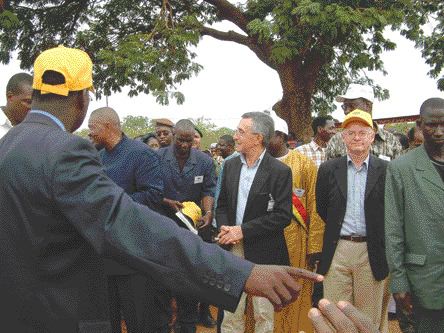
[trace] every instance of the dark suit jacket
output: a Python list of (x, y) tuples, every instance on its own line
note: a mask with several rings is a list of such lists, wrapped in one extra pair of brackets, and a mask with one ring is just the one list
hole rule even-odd
[(0, 233), (0, 309), (2, 317), (1, 324), (9, 332), (55, 332), (109, 332), (109, 323), (102, 256), (111, 257), (162, 282), (168, 289), (216, 304), (233, 311), (236, 307), (245, 282), (251, 271), (252, 264), (238, 258), (214, 245), (204, 243), (194, 234), (180, 228), (172, 221), (135, 202), (106, 176), (94, 147), (86, 140), (62, 131), (49, 117), (31, 112), (22, 123), (11, 130), (0, 141), (0, 210), (1, 214)]
[[(318, 213), (325, 222), (326, 226), (324, 234), (322, 256), (318, 271), (321, 274), (326, 274), (329, 269), (335, 252), (346, 210), (347, 196), (347, 156), (333, 159), (321, 164), (318, 173), (316, 191), (316, 201)], [(385, 177), (387, 162), (370, 154), (366, 185), (364, 206), (366, 222), (367, 244), (370, 264), (375, 280), (379, 281), (384, 279), (388, 274), (388, 268), (385, 254), (384, 231), (384, 195)]]
[[(242, 227), (245, 258), (257, 264), (278, 264), (289, 265), (288, 252), (284, 236), (284, 228), (290, 224), (292, 215), (291, 206), (292, 184), (292, 177), (290, 168), (274, 158), (266, 152), (259, 166), (250, 190), (241, 227)], [(236, 226), (236, 212), (239, 180), (242, 163), (239, 156), (226, 161), (224, 167), (222, 185), (216, 209), (216, 220), (219, 228), (223, 225)], [(270, 194), (275, 201), (273, 211), (267, 211)]]

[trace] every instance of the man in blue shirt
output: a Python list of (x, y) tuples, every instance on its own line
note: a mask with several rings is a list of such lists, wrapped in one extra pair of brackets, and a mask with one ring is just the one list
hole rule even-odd
[[(209, 230), (209, 225), (212, 220), (212, 211), (216, 181), (214, 165), (210, 157), (203, 153), (192, 147), (195, 130), (194, 125), (190, 120), (183, 119), (178, 121), (175, 127), (175, 132), (172, 145), (168, 147), (160, 149), (158, 153), (161, 159), (161, 168), (163, 173), (164, 189), (164, 197), (163, 202), (167, 216), (177, 221), (175, 213), (183, 207), (182, 202), (187, 201), (192, 201), (202, 208), (203, 215), (199, 224), (200, 230)], [(177, 294), (176, 298), (178, 305), (178, 321), (181, 333), (195, 332), (197, 319), (197, 301)]]
[(319, 168), (316, 187), (316, 202), (318, 214), (326, 223), (324, 235), (322, 254), (318, 270), (322, 274), (326, 274), (324, 282), (324, 296), (332, 302), (347, 301), (351, 303), (367, 315), (382, 333), (388, 333), (388, 319), (387, 310), (389, 297), (387, 280), (388, 268), (385, 254), (384, 235), (384, 187), (387, 162), (370, 154), (370, 148), (375, 136), (372, 118), (366, 111), (354, 110), (347, 115), (342, 124), (344, 130), (341, 135), (347, 148), (347, 155), (324, 162)]
[[(94, 143), (105, 147), (99, 153), (106, 174), (129, 195), (135, 201), (157, 211), (159, 210), (163, 196), (163, 186), (158, 155), (141, 142), (130, 139), (122, 133), (119, 116), (112, 108), (104, 107), (92, 112), (89, 121), (90, 136)], [(110, 310), (113, 332), (120, 332), (121, 312), (123, 313), (127, 328), (129, 333), (138, 332), (168, 332), (169, 309), (168, 302), (169, 298), (165, 296), (165, 291), (151, 279), (127, 267), (107, 259), (106, 264)]]

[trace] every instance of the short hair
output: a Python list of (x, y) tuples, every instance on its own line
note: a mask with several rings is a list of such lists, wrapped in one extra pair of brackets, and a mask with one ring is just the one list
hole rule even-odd
[(118, 114), (113, 108), (109, 107), (101, 107), (91, 112), (90, 119), (99, 119), (102, 121), (115, 124), (117, 128), (121, 128), (120, 119), (118, 115)]
[(176, 133), (179, 129), (180, 130), (184, 132), (189, 132), (194, 134), (195, 132), (195, 127), (192, 121), (188, 119), (182, 119), (178, 121), (175, 126), (175, 129)]
[(314, 135), (318, 134), (317, 133), (317, 130), (319, 126), (323, 128), (326, 124), (328, 120), (333, 120), (332, 116), (328, 115), (326, 116), (321, 116), (317, 117), (312, 120), (312, 127)]
[(148, 144), (148, 141), (152, 138), (156, 139), (157, 140), (156, 134), (151, 132), (147, 134), (141, 136), (141, 141), (146, 144)]
[(235, 142), (234, 141), (233, 136), (226, 134), (227, 135), (223, 135), (218, 139), (223, 140), (229, 145), (234, 147), (235, 146)]
[(249, 112), (242, 115), (242, 119), (252, 119), (252, 132), (260, 134), (263, 136), (263, 145), (266, 147), (274, 134), (274, 121), (270, 116), (263, 112)]
[(409, 148), (409, 139), (406, 134), (401, 133), (397, 132), (393, 134), (398, 138), (398, 139), (401, 145), (403, 150), (405, 150)]
[(420, 115), (422, 115), (429, 109), (444, 109), (444, 99), (436, 97), (432, 98), (430, 98), (424, 101), (421, 106), (420, 109)]
[[(42, 94), (40, 90), (33, 89), (33, 93), (32, 98), (40, 102), (44, 102), (59, 101), (66, 100), (67, 97), (71, 97), (79, 95), (84, 90), (76, 91), (70, 91), (68, 96), (64, 96), (52, 93), (48, 93)], [(43, 73), (42, 79), (42, 83), (53, 85), (65, 84), (65, 77), (60, 73), (52, 70), (48, 70)]]
[(6, 87), (6, 93), (11, 92), (12, 94), (17, 95), (21, 93), (23, 85), (28, 85), (32, 87), (33, 78), (30, 74), (23, 72), (22, 73), (18, 73), (13, 75), (9, 80)]
[(411, 128), (410, 128), (407, 133), (407, 138), (408, 136), (409, 141), (413, 141), (414, 139), (415, 132), (416, 130), (416, 126), (415, 126)]

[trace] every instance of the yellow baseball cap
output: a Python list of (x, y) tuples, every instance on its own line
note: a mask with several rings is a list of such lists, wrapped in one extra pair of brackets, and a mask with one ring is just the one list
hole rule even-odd
[[(34, 66), (33, 89), (40, 90), (42, 94), (50, 93), (64, 96), (68, 96), (70, 91), (80, 91), (84, 89), (94, 91), (92, 77), (92, 62), (87, 53), (81, 50), (62, 46), (58, 46), (47, 50), (41, 53), (34, 62)], [(42, 80), (43, 76), (46, 71), (54, 71), (60, 73), (65, 79), (65, 83), (54, 85), (43, 83)]]
[(190, 218), (193, 222), (196, 225), (199, 220), (202, 216), (202, 213), (200, 207), (195, 203), (191, 201), (182, 202), (182, 203), (184, 207), (181, 210), (183, 214)]
[(358, 121), (367, 125), (372, 128), (373, 128), (373, 121), (371, 116), (370, 113), (364, 111), (359, 109), (355, 109), (355, 110), (347, 114), (343, 122), (342, 123), (342, 128), (345, 128), (349, 123), (354, 121)]

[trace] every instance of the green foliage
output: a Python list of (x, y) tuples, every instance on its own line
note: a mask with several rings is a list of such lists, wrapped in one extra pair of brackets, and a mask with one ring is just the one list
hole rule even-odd
[[(365, 71), (381, 71), (386, 74), (381, 57), (382, 52), (395, 49), (396, 45), (383, 34), (389, 29), (396, 30), (414, 42), (431, 68), (429, 75), (438, 80), (438, 88), (444, 90), (444, 78), (442, 74), (444, 63), (444, 2), (440, 0), (390, 0), (378, 1), (356, 0), (248, 0), (238, 4), (227, 0), (30, 0), (13, 0), (5, 2), (5, 9), (0, 14), (0, 62), (7, 63), (12, 52), (18, 50), (22, 68), (30, 68), (37, 54), (47, 48), (60, 44), (82, 48), (91, 55), (95, 64), (94, 80), (99, 95), (120, 91), (123, 86), (128, 86), (130, 97), (141, 93), (154, 95), (159, 103), (166, 104), (172, 99), (183, 104), (185, 96), (176, 89), (182, 82), (199, 73), (202, 68), (195, 60), (194, 48), (203, 34), (225, 41), (231, 41), (247, 46), (266, 64), (277, 71), (281, 78), (283, 92), (282, 103), (289, 120), (314, 112), (325, 113), (331, 111), (333, 98), (344, 91), (350, 82), (364, 81), (373, 85), (380, 99), (388, 97), (388, 93), (367, 77)], [(217, 31), (211, 24), (226, 20), (235, 23), (242, 33)], [(309, 117), (304, 117), (304, 126), (308, 126)], [(426, 27), (433, 26), (431, 33)]]
[(148, 117), (140, 116), (133, 116), (129, 115), (124, 118), (121, 124), (122, 130), (128, 137), (132, 138), (152, 132), (154, 132), (155, 127), (153, 122)]
[(406, 122), (402, 123), (386, 124), (384, 126), (384, 129), (390, 130), (397, 133), (401, 133), (407, 135), (407, 132), (413, 127), (415, 127), (415, 122)]
[(217, 128), (217, 126), (208, 119), (204, 118), (205, 117), (201, 117), (196, 119), (190, 119), (196, 126), (202, 132), (203, 136), (201, 140), (201, 150), (209, 148), (211, 143), (217, 143), (219, 139), (222, 135), (234, 135), (234, 131), (230, 129), (225, 127)]
[(85, 139), (88, 139), (89, 131), (89, 129), (85, 128), (83, 129), (78, 130), (73, 134), (75, 134)]

